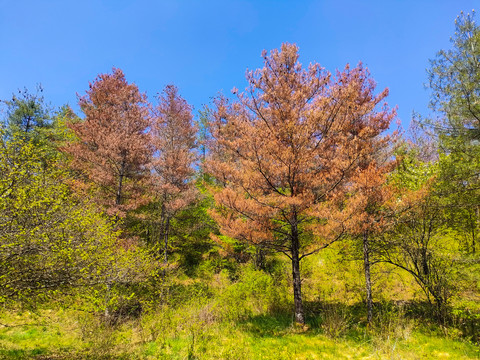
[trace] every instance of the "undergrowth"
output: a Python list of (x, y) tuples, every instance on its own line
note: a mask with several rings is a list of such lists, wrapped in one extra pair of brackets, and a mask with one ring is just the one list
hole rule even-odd
[(299, 326), (293, 323), (289, 279), (281, 265), (269, 273), (255, 269), (248, 265), (238, 270), (234, 278), (227, 270), (198, 279), (176, 275), (163, 284), (158, 298), (137, 299), (141, 304), (141, 312), (121, 313), (123, 317), (114, 323), (106, 321), (103, 312), (82, 310), (82, 299), (63, 307), (56, 303), (47, 303), (32, 310), (5, 308), (0, 315), (0, 358), (5, 359), (360, 359), (422, 359), (427, 358), (474, 359), (479, 358), (477, 310), (472, 304), (452, 312), (450, 322), (441, 326), (430, 319), (427, 304), (418, 300), (402, 301), (382, 300), (374, 303), (374, 320), (368, 325), (363, 301), (342, 301), (324, 293), (305, 299), (307, 326)]

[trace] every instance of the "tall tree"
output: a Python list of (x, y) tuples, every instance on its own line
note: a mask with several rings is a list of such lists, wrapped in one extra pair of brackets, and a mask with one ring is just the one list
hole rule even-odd
[(391, 134), (371, 138), (369, 144), (370, 152), (364, 155), (356, 170), (352, 175), (346, 190), (348, 195), (343, 205), (343, 218), (349, 218), (345, 222), (348, 233), (356, 240), (360, 239), (363, 257), (367, 306), (367, 321), (371, 322), (373, 315), (371, 268), (374, 263), (371, 258), (374, 251), (374, 240), (376, 236), (386, 231), (391, 224), (392, 211), (391, 207), (387, 206), (393, 195), (391, 190), (387, 185), (387, 176), (395, 167), (397, 163), (393, 156), (394, 147), (391, 146), (398, 141), (398, 132), (396, 131)]
[(372, 150), (371, 140), (387, 129), (395, 113), (386, 108), (376, 109), (388, 94), (386, 90), (374, 96), (375, 85), (367, 70), (360, 65), (352, 69), (348, 66), (334, 78), (317, 64), (311, 64), (304, 70), (298, 60), (298, 49), (295, 45), (283, 44), (280, 51), (274, 49), (270, 55), (263, 53), (265, 65), (262, 69), (247, 73), (248, 87), (245, 93), (238, 94), (238, 101), (230, 102), (224, 98), (216, 99), (217, 109), (212, 127), (211, 155), (206, 164), (208, 170), (222, 186), (215, 194), (217, 208), (213, 215), (218, 222), (222, 232), (228, 236), (281, 251), (291, 260), (293, 285), (295, 322), (305, 323), (301, 289), (300, 260), (327, 246), (341, 235), (344, 224), (333, 221), (340, 217), (332, 215), (341, 213), (340, 199), (344, 196), (346, 186), (366, 155)]
[(163, 241), (164, 262), (167, 263), (169, 238), (171, 221), (175, 214), (192, 203), (196, 195), (196, 189), (192, 181), (194, 173), (193, 167), (196, 157), (193, 151), (196, 146), (196, 129), (193, 124), (193, 118), (190, 105), (178, 94), (178, 88), (169, 84), (158, 98), (158, 105), (155, 109), (151, 127), (154, 156), (151, 163), (152, 167), (152, 188), (155, 199), (160, 208), (159, 221), (154, 221), (158, 229), (156, 243)]
[(451, 203), (456, 205), (451, 207), (450, 217), (453, 225), (457, 224), (463, 229), (468, 228), (470, 240), (466, 244), (466, 248), (472, 253), (476, 253), (480, 223), (480, 199), (478, 175), (480, 169), (480, 29), (475, 20), (475, 13), (469, 14), (460, 13), (455, 22), (455, 33), (451, 39), (452, 48), (448, 50), (442, 50), (438, 52), (436, 58), (431, 61), (431, 66), (429, 70), (429, 83), (431, 91), (431, 106), (439, 115), (439, 119), (434, 121), (427, 121), (435, 129), (440, 150), (440, 178), (443, 196), (448, 196)]
[[(377, 155), (377, 159), (367, 158), (364, 166), (360, 166), (357, 171), (353, 176), (348, 190), (349, 196), (345, 204), (344, 212), (349, 214), (350, 219), (348, 228), (348, 232), (356, 239), (361, 239), (361, 244), (363, 257), (367, 306), (367, 321), (371, 322), (373, 315), (373, 309), (371, 269), (373, 263), (372, 254), (375, 244), (371, 242), (377, 235), (382, 234), (388, 229), (392, 221), (391, 217), (392, 209), (386, 205), (391, 199), (392, 193), (386, 183), (388, 173), (394, 168), (395, 162), (390, 159), (380, 159)], [(385, 144), (388, 136), (381, 141)]]
[(112, 74), (101, 74), (91, 83), (86, 95), (80, 98), (79, 104), (86, 117), (83, 121), (69, 123), (78, 140), (69, 143), (64, 149), (73, 157), (72, 166), (80, 171), (86, 181), (96, 185), (97, 195), (99, 202), (104, 205), (108, 213), (123, 217), (128, 210), (138, 207), (143, 201), (142, 196), (143, 192), (142, 181), (148, 172), (147, 167), (151, 154), (148, 130), (150, 118), (146, 96), (140, 93), (136, 85), (127, 82), (122, 71), (114, 68)]
[(431, 105), (433, 109), (445, 114), (444, 122), (439, 124), (438, 130), (443, 134), (454, 136), (464, 136), (473, 139), (480, 139), (480, 93), (479, 89), (480, 77), (480, 29), (475, 22), (473, 14), (462, 14), (455, 21), (455, 32), (451, 40), (453, 47), (449, 50), (440, 50), (435, 59), (431, 60), (431, 66), (428, 72), (430, 89), (432, 90)]
[(45, 130), (49, 129), (52, 125), (50, 110), (46, 105), (42, 94), (44, 89), (39, 85), (35, 93), (31, 93), (25, 88), (12, 95), (12, 99), (2, 101), (6, 106), (6, 117), (4, 121), (6, 129), (5, 136), (20, 136), (26, 141), (33, 139), (36, 144), (45, 139)]
[[(207, 155), (207, 144), (210, 139), (209, 124), (211, 120), (212, 115), (212, 111), (209, 107), (205, 106), (199, 112), (199, 117), (195, 124), (198, 129), (197, 136), (197, 141), (199, 149), (200, 160), (203, 164), (205, 162)], [(206, 175), (203, 171), (203, 165), (200, 170), (205, 181), (206, 179)]]

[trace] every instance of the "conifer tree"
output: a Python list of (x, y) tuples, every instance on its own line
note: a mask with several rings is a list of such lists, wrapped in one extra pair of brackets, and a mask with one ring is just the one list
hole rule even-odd
[(151, 186), (155, 200), (159, 204), (160, 212), (156, 225), (157, 243), (163, 242), (164, 262), (167, 263), (170, 228), (170, 222), (177, 212), (188, 206), (195, 199), (196, 193), (192, 178), (194, 174), (193, 166), (196, 159), (193, 151), (196, 146), (195, 141), (196, 130), (193, 124), (193, 117), (191, 111), (191, 107), (178, 93), (178, 89), (173, 85), (168, 85), (158, 99), (158, 105), (155, 109), (151, 127), (154, 156), (151, 162), (152, 169)]
[(81, 172), (85, 184), (94, 183), (98, 201), (104, 206), (109, 214), (123, 217), (128, 210), (136, 208), (144, 202), (143, 195), (143, 180), (148, 172), (147, 167), (151, 154), (149, 135), (147, 131), (150, 119), (146, 96), (140, 93), (136, 85), (127, 82), (122, 71), (114, 68), (112, 74), (101, 74), (90, 85), (86, 95), (80, 98), (79, 104), (86, 117), (83, 121), (76, 122), (69, 125), (79, 140), (68, 143), (64, 150), (73, 156), (72, 166)]
[(221, 185), (215, 195), (217, 207), (213, 214), (224, 234), (234, 238), (282, 251), (292, 262), (292, 270), (295, 322), (305, 323), (301, 287), (300, 260), (320, 250), (339, 238), (345, 229), (341, 216), (341, 201), (344, 197), (348, 183), (359, 166), (371, 150), (371, 140), (387, 129), (395, 114), (386, 107), (376, 109), (388, 94), (387, 89), (375, 96), (375, 85), (367, 70), (360, 65), (354, 69), (348, 66), (333, 77), (317, 64), (310, 64), (305, 70), (298, 61), (298, 49), (295, 45), (283, 44), (280, 51), (274, 49), (270, 55), (263, 53), (265, 67), (247, 73), (248, 86), (245, 93), (238, 93), (237, 102), (221, 98), (216, 100), (217, 109), (212, 126), (211, 154), (205, 166)]

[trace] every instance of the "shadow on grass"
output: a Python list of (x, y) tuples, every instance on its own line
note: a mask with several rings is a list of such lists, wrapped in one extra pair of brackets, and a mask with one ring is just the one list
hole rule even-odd
[(355, 341), (359, 340), (363, 341), (371, 335), (389, 335), (389, 333), (402, 328), (411, 326), (420, 327), (427, 331), (431, 330), (435, 331), (453, 329), (457, 330), (460, 337), (476, 341), (480, 341), (480, 313), (475, 316), (464, 312), (459, 315), (452, 314), (448, 322), (440, 324), (434, 315), (431, 304), (424, 302), (380, 302), (374, 303), (374, 317), (371, 324), (367, 324), (367, 314), (365, 304), (361, 302), (349, 305), (339, 302), (328, 302), (314, 301), (304, 303), (308, 331), (304, 331), (293, 323), (293, 314), (285, 310), (281, 312), (251, 316), (237, 323), (242, 330), (256, 337), (279, 337), (298, 332), (304, 332), (309, 335), (323, 334), (333, 338), (344, 337)]
[(336, 337), (343, 335), (350, 329), (352, 324), (361, 324), (364, 316), (366, 320), (366, 314), (362, 309), (363, 304), (347, 305), (340, 302), (331, 303), (317, 302), (305, 302), (306, 327), (305, 328), (294, 323), (293, 313), (283, 309), (283, 311), (251, 316), (237, 323), (238, 327), (256, 337), (279, 337), (295, 333), (304, 333), (308, 335), (314, 335), (320, 333), (324, 333), (329, 336)]
[(237, 323), (237, 326), (242, 330), (256, 337), (278, 337), (289, 333), (293, 324), (291, 315), (282, 313), (278, 313), (274, 314), (264, 314), (251, 316)]

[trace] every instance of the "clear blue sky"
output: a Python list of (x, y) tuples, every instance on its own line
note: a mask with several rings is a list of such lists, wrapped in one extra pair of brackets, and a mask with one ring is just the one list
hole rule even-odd
[(33, 90), (38, 82), (43, 85), (45, 98), (55, 106), (67, 103), (77, 110), (77, 93), (82, 95), (98, 74), (112, 71), (112, 67), (120, 67), (125, 73), (128, 81), (136, 83), (151, 99), (169, 83), (176, 84), (184, 98), (198, 110), (220, 91), (228, 95), (233, 87), (245, 88), (245, 69), (262, 67), (261, 50), (277, 48), (284, 42), (296, 43), (300, 49), (300, 60), (304, 65), (315, 61), (331, 71), (350, 63), (354, 65), (361, 61), (369, 68), (380, 89), (390, 88), (388, 102), (392, 107), (398, 105), (398, 114), (404, 127), (408, 127), (413, 109), (427, 116), (429, 94), (424, 88), (428, 63), (438, 50), (450, 47), (449, 38), (454, 32), (454, 20), (461, 10), (468, 12), (480, 4), (479, 0), (377, 0), (271, 1), (201, 0), (178, 1), (130, 0), (0, 0), (0, 99), (9, 98), (16, 89), (26, 87)]

